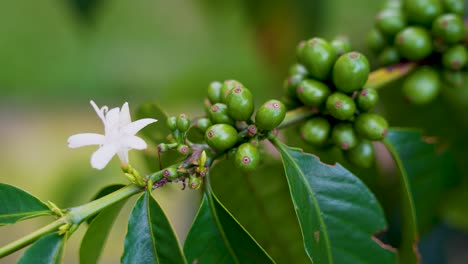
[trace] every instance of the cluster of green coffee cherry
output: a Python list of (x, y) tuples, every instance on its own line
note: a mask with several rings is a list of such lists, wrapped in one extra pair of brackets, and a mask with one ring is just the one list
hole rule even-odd
[(269, 100), (260, 106), (255, 113), (255, 120), (251, 119), (255, 109), (253, 96), (250, 90), (241, 83), (234, 80), (227, 80), (223, 82), (212, 82), (208, 88), (208, 97), (205, 101), (205, 109), (208, 117), (199, 118), (195, 122), (195, 127), (204, 133), (205, 142), (219, 155), (225, 153), (233, 159), (235, 165), (241, 170), (247, 172), (253, 171), (258, 165), (260, 161), (260, 154), (257, 143), (267, 137), (268, 133), (280, 125), (285, 117), (286, 111), (285, 105), (280, 100)]
[(376, 90), (368, 88), (363, 88), (369, 76), (369, 63), (365, 56), (360, 53), (351, 51), (351, 46), (345, 38), (337, 38), (330, 43), (320, 38), (313, 38), (309, 40), (300, 42), (297, 49), (298, 63), (292, 66), (290, 70), (290, 75), (285, 82), (287, 93), (287, 102), (293, 102), (293, 106), (302, 105), (309, 106), (316, 114), (305, 122), (300, 129), (300, 134), (304, 141), (318, 147), (336, 146), (342, 150), (347, 158), (352, 164), (362, 167), (370, 167), (374, 162), (374, 149), (371, 141), (382, 140), (388, 131), (388, 123), (381, 115), (369, 112), (378, 103), (378, 95)]
[(424, 65), (413, 72), (405, 79), (402, 89), (405, 98), (413, 104), (427, 104), (437, 97), (441, 89), (441, 78), (448, 84), (455, 87), (463, 85), (463, 72), (468, 60), (468, 55), (465, 45), (466, 41), (463, 17), (465, 9), (465, 0), (389, 0), (376, 17), (375, 26), (368, 36), (368, 46), (377, 56), (378, 63), (384, 66), (407, 61), (417, 62)]

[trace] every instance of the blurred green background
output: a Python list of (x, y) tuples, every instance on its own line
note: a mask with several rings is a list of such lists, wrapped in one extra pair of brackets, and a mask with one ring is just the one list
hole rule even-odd
[[(131, 109), (147, 100), (156, 100), (169, 114), (188, 113), (191, 117), (202, 114), (202, 103), (208, 83), (214, 80), (238, 79), (251, 89), (259, 103), (268, 98), (279, 98), (289, 65), (295, 61), (295, 46), (300, 40), (319, 35), (329, 39), (346, 32), (356, 49), (368, 54), (364, 44), (367, 31), (371, 29), (375, 15), (383, 1), (350, 0), (262, 0), (258, 1), (240, 0), (217, 1), (213, 0), (132, 1), (116, 0), (3, 0), (0, 4), (0, 145), (0, 182), (19, 186), (45, 200), (52, 200), (62, 207), (74, 206), (85, 202), (106, 184), (126, 181), (120, 174), (116, 159), (103, 171), (93, 170), (88, 162), (93, 148), (69, 150), (66, 142), (69, 135), (84, 132), (101, 132), (102, 125), (89, 104), (91, 98), (99, 105), (118, 106), (128, 100)], [(155, 193), (177, 228), (178, 236), (183, 240), (195, 213), (200, 194), (193, 191), (180, 192), (180, 186), (172, 185)], [(131, 200), (120, 215), (110, 239), (101, 263), (117, 263), (120, 257), (128, 212), (135, 201)], [(0, 229), (0, 246), (45, 223), (47, 219), (37, 219)], [(82, 227), (67, 246), (65, 263), (78, 263), (77, 249), (84, 230)], [(15, 254), (0, 261), (0, 263), (13, 263), (20, 254)], [(135, 153), (131, 153), (132, 163), (142, 164)]]

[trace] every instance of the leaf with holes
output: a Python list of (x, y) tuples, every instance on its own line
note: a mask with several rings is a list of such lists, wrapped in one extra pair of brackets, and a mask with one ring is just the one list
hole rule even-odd
[(203, 198), (200, 208), (185, 241), (184, 250), (186, 256), (189, 263), (196, 263), (200, 264), (209, 263), (275, 263), (268, 255), (218, 200), (214, 195), (205, 192)]
[(418, 260), (417, 244), (420, 232), (424, 232), (430, 229), (433, 224), (437, 222), (438, 205), (444, 196), (444, 192), (455, 183), (453, 181), (459, 173), (456, 167), (455, 162), (449, 152), (443, 151), (438, 151), (436, 146), (431, 138), (423, 138), (422, 132), (415, 130), (393, 129), (389, 132), (384, 142), (395, 160), (400, 171), (400, 188), (402, 224), (402, 239), (400, 247), (400, 260), (404, 263), (412, 263)]
[(0, 226), (4, 225), (13, 224), (19, 221), (43, 215), (51, 215), (52, 213), (46, 204), (30, 194), (23, 190), (10, 185), (0, 183)]
[(146, 191), (137, 201), (132, 211), (128, 224), (128, 229), (124, 244), (124, 253), (121, 260), (122, 263), (172, 263), (177, 264), (186, 263), (176, 235), (170, 223), (162, 209), (153, 197), (149, 191)]
[(366, 186), (354, 175), (338, 164), (332, 166), (324, 164), (315, 156), (303, 152), (297, 149), (286, 146), (277, 139), (272, 140), (281, 155), (291, 195), (299, 222), (301, 226), (305, 249), (313, 263), (327, 264), (332, 263), (388, 263), (394, 264), (396, 260), (396, 254), (390, 250), (375, 238), (374, 234), (385, 228), (386, 224), (383, 212), (376, 199)]

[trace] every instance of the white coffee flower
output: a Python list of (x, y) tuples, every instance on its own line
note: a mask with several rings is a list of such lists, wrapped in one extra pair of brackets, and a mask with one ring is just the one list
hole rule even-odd
[(128, 151), (131, 149), (144, 150), (147, 146), (145, 141), (139, 137), (135, 136), (136, 133), (148, 125), (157, 121), (156, 119), (148, 118), (138, 120), (131, 122), (129, 107), (126, 101), (120, 110), (118, 107), (109, 110), (107, 106), (99, 108), (92, 99), (90, 102), (97, 114), (101, 119), (104, 125), (105, 133), (104, 135), (92, 133), (82, 133), (71, 136), (68, 140), (68, 144), (70, 148), (76, 148), (91, 145), (99, 145), (99, 149), (92, 154), (91, 159), (91, 164), (93, 168), (102, 169), (106, 166), (115, 154), (117, 154), (123, 166), (128, 164)]

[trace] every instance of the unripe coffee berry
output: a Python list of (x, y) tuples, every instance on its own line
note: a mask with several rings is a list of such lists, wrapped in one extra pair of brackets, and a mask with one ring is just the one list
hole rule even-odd
[(233, 125), (235, 123), (233, 119), (229, 116), (228, 111), (228, 106), (222, 103), (217, 103), (213, 105), (212, 105), (210, 109), (209, 116), (212, 122), (212, 123), (217, 124), (222, 123), (229, 124)]
[(455, 71), (445, 70), (442, 73), (442, 77), (445, 83), (452, 87), (457, 88), (459, 88), (463, 86), (464, 82), (464, 73), (459, 71)]
[(364, 55), (360, 53), (356, 52), (351, 52), (343, 55), (338, 58), (333, 68), (333, 82), (339, 91), (347, 93), (351, 93), (362, 88), (362, 87), (366, 82), (368, 78), (370, 69), (368, 61)]
[(297, 94), (296, 93), (298, 85), (303, 81), (305, 77), (304, 75), (297, 74), (295, 75), (289, 76), (285, 81), (284, 85), (287, 93), (291, 98), (296, 98)]
[(404, 0), (403, 3), (403, 10), (409, 22), (417, 24), (426, 26), (431, 24), (431, 23), (436, 17), (442, 13), (442, 6), (439, 0)]
[(259, 107), (256, 113), (255, 118), (255, 123), (258, 129), (263, 130), (270, 130), (275, 128), (281, 124), (285, 117), (286, 113), (286, 108), (282, 102), (278, 100), (269, 100)]
[(176, 121), (176, 125), (178, 130), (182, 132), (184, 132), (188, 130), (190, 126), (190, 121), (186, 114), (181, 114), (177, 117)]
[(367, 38), (367, 44), (372, 52), (377, 53), (381, 52), (384, 48), (386, 45), (386, 39), (384, 35), (378, 30), (374, 28), (368, 33)]
[(208, 129), (207, 128), (211, 126), (212, 124), (211, 120), (208, 118), (200, 118), (196, 121), (195, 125), (200, 131), (204, 132)]
[(371, 88), (366, 88), (359, 92), (359, 93), (357, 97), (357, 105), (360, 110), (364, 111), (368, 111), (375, 107), (378, 102), (379, 98), (378, 94), (376, 90)]
[(327, 98), (326, 104), (326, 108), (330, 114), (331, 115), (337, 119), (342, 120), (348, 120), (353, 116), (356, 111), (356, 106), (352, 98), (348, 96), (345, 94), (339, 92), (335, 92)]
[(465, 0), (442, 0), (443, 9), (444, 8), (446, 13), (453, 13), (458, 15), (463, 16), (465, 11)]
[(340, 148), (344, 150), (350, 149), (356, 146), (358, 139), (352, 124), (350, 123), (339, 123), (334, 126), (332, 130), (331, 137), (332, 141)]
[(306, 67), (301, 64), (297, 63), (293, 65), (289, 68), (289, 73), (291, 76), (294, 75), (299, 75), (306, 76), (308, 73)]
[(318, 146), (322, 146), (326, 143), (329, 137), (331, 126), (327, 119), (320, 117), (313, 117), (305, 122), (302, 126), (300, 130), (300, 134), (302, 139), (306, 142), (312, 145)]
[(223, 151), (228, 149), (234, 146), (237, 142), (238, 137), (237, 130), (233, 126), (226, 124), (215, 124), (207, 129), (205, 133), (205, 142), (213, 148), (218, 151)]
[(167, 151), (169, 150), (169, 146), (168, 145), (164, 143), (159, 143), (161, 144), (158, 144), (157, 148), (158, 152), (162, 153)]
[(297, 89), (297, 96), (301, 102), (305, 105), (310, 106), (319, 106), (324, 103), (327, 98), (331, 92), (327, 85), (324, 83), (316, 80), (310, 79), (306, 79), (300, 83)]
[(436, 70), (435, 70), (430, 67), (426, 66), (427, 67), (421, 67), (417, 69), (413, 72), (404, 80), (403, 85), (402, 91), (405, 97), (410, 103), (419, 104), (425, 104), (430, 102), (436, 98), (441, 88), (440, 78)]
[(169, 167), (163, 171), (163, 177), (170, 180), (174, 180), (178, 178), (179, 175), (176, 168), (174, 167)]
[(320, 80), (324, 80), (328, 78), (330, 74), (332, 68), (337, 56), (334, 49), (328, 42), (323, 39), (319, 38), (313, 38), (308, 40), (299, 51), (300, 53), (298, 58), (300, 63), (304, 65), (309, 73), (309, 75), (315, 78)]
[(377, 59), (378, 63), (383, 66), (387, 66), (398, 63), (400, 60), (400, 55), (396, 47), (392, 46), (387, 46), (389, 47), (385, 47), (378, 56)]
[(370, 141), (366, 140), (361, 140), (355, 147), (351, 149), (344, 152), (344, 155), (347, 160), (352, 164), (359, 167), (364, 168), (370, 168), (374, 164), (375, 158), (375, 152), (373, 144)]
[(432, 32), (435, 37), (442, 39), (444, 43), (450, 44), (454, 44), (462, 40), (464, 36), (464, 24), (462, 20), (458, 15), (452, 14), (447, 14), (440, 16), (433, 22), (432, 27)]
[(397, 34), (395, 41), (396, 46), (402, 57), (412, 61), (416, 61), (421, 60), (425, 58), (430, 55), (433, 49), (432, 44), (432, 39), (428, 31), (424, 28), (415, 26), (411, 26), (406, 28), (402, 31)]
[(331, 44), (334, 49), (338, 57), (352, 50), (351, 42), (349, 41), (348, 37), (344, 36), (339, 36), (332, 40)]
[(445, 68), (453, 70), (458, 70), (462, 68), (462, 67), (466, 65), (468, 58), (467, 50), (466, 49), (464, 45), (461, 44), (450, 47), (442, 54), (442, 62)]
[(406, 25), (406, 20), (404, 16), (400, 10), (396, 9), (386, 9), (378, 14), (376, 20), (376, 25), (377, 27), (381, 32), (389, 37), (393, 37), (395, 35), (400, 31), (403, 30)]
[(175, 131), (177, 128), (177, 118), (174, 116), (172, 116), (167, 118), (166, 123), (168, 127), (171, 131)]
[(260, 159), (260, 155), (257, 147), (255, 146), (251, 143), (242, 143), (238, 148), (235, 155), (234, 163), (236, 167), (243, 171), (248, 172), (252, 171), (256, 169), (259, 163)]
[(227, 109), (229, 116), (238, 121), (242, 121), (249, 120), (254, 110), (254, 102), (252, 94), (248, 88), (238, 87), (231, 90), (226, 100)]
[(208, 98), (212, 104), (213, 104), (217, 103), (221, 101), (221, 91), (222, 83), (217, 81), (210, 83), (209, 87), (208, 85), (208, 90), (207, 95), (208, 93)]
[(243, 85), (243, 84), (235, 80), (226, 80), (223, 84), (221, 88), (220, 102), (222, 103), (226, 103), (226, 101), (227, 97), (232, 89), (241, 87), (242, 89)]
[(182, 144), (178, 146), (177, 149), (178, 152), (183, 155), (186, 156), (190, 154), (191, 150), (187, 145)]
[(194, 176), (190, 176), (188, 182), (188, 186), (192, 189), (197, 190), (201, 187), (202, 183), (202, 179), (199, 177)]
[(362, 137), (366, 139), (376, 141), (374, 140), (379, 140), (383, 139), (386, 135), (388, 131), (388, 124), (386, 120), (381, 116), (375, 113), (363, 113), (358, 116), (354, 124), (356, 132)]

